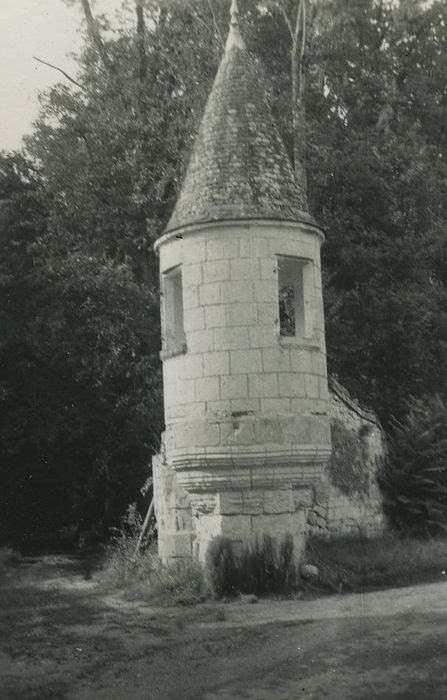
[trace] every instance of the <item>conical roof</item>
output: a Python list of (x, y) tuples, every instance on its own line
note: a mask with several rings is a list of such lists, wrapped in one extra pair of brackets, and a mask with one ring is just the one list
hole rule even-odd
[(235, 2), (232, 7), (232, 21), (225, 51), (208, 100), (181, 190), (165, 233), (188, 225), (209, 222), (242, 219), (270, 219), (288, 221), (314, 221), (307, 211), (306, 199), (301, 185), (297, 182), (266, 98), (265, 79), (260, 65), (247, 51), (239, 32)]

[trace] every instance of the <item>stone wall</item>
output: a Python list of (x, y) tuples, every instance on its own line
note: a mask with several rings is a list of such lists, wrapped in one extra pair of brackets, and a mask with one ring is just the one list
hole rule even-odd
[(326, 536), (362, 532), (369, 536), (382, 531), (385, 526), (381, 495), (377, 482), (377, 471), (384, 455), (384, 441), (382, 431), (375, 415), (361, 407), (338, 382), (332, 379), (330, 383), (330, 395), (329, 412), (331, 420), (332, 454), (327, 475), (314, 489), (314, 503), (308, 514), (308, 530), (310, 534)]
[[(233, 224), (215, 223), (160, 240), (158, 246), (162, 279), (178, 266), (182, 271), (185, 343), (180, 352), (162, 352), (167, 462), (182, 469), (208, 467), (212, 464), (232, 467), (239, 459), (242, 467), (265, 464), (271, 469), (285, 463), (290, 467), (306, 458), (309, 462), (318, 451), (318, 462), (330, 452), (330, 431), (326, 415), (328, 397), (320, 261), (321, 234), (310, 226), (277, 222), (238, 222)], [(280, 336), (278, 294), (278, 256), (293, 256), (305, 262), (308, 273), (306, 277), (306, 337), (292, 338)]]
[(274, 548), (278, 551), (286, 538), (292, 536), (295, 564), (299, 564), (305, 545), (307, 512), (313, 501), (312, 487), (286, 487), (278, 489), (228, 489), (211, 493), (187, 493), (180, 484), (176, 470), (168, 465), (161, 454), (153, 459), (154, 496), (159, 538), (158, 544), (160, 557), (165, 561), (192, 557), (204, 562), (209, 545), (215, 537), (222, 536), (230, 541), (236, 556), (246, 547), (262, 541), (265, 535), (269, 534)]

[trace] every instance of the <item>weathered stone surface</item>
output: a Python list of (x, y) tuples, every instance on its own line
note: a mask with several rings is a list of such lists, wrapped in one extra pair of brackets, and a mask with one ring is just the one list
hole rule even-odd
[(319, 574), (319, 569), (315, 565), (307, 564), (303, 564), (300, 568), (301, 574), (303, 578), (308, 579), (317, 578)]
[(241, 514), (243, 511), (243, 495), (242, 491), (224, 491), (217, 494), (217, 512), (221, 515), (228, 515)]
[(264, 513), (267, 514), (291, 513), (295, 511), (294, 504), (293, 493), (291, 489), (286, 490), (277, 490), (265, 492), (264, 497)]
[(174, 532), (162, 531), (159, 535), (158, 544), (159, 554), (162, 560), (168, 560), (174, 558), (178, 558), (182, 557), (187, 558), (191, 558), (192, 552), (193, 533), (189, 531)]
[(301, 183), (296, 183), (290, 162), (272, 117), (269, 105), (265, 97), (265, 78), (259, 65), (244, 49), (234, 47), (224, 54), (204, 114), (180, 194), (166, 231), (170, 231), (185, 225), (218, 220), (254, 218), (310, 221)]

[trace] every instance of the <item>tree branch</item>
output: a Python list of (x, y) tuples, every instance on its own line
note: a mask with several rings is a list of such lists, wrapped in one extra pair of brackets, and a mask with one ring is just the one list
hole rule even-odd
[(95, 17), (93, 15), (90, 5), (89, 0), (81, 0), (81, 3), (87, 24), (88, 33), (99, 54), (105, 68), (110, 72), (114, 73), (115, 71), (113, 66), (109, 58), (104, 44), (101, 37)]
[(83, 86), (62, 69), (54, 65), (35, 56), (33, 56), (33, 59), (40, 63), (49, 67), (57, 71), (58, 71), (72, 83), (78, 87), (83, 90)]
[(285, 7), (284, 0), (280, 0), (280, 4), (284, 19), (286, 23), (292, 38), (293, 40), (293, 34), (294, 34), (291, 23), (290, 21)]
[[(303, 14), (303, 27), (304, 27), (305, 15), (304, 4), (305, 6), (305, 0), (300, 0), (297, 12), (296, 22), (295, 27), (293, 39), (295, 44), (297, 43), (299, 35), (300, 25), (300, 19)], [(304, 28), (303, 29), (303, 35), (302, 39), (304, 39)], [(305, 43), (302, 41), (302, 45)]]

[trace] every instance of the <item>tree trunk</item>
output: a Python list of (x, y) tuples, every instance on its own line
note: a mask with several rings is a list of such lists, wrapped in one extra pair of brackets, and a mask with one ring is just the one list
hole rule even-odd
[(302, 188), (306, 203), (307, 205), (307, 176), (305, 166), (306, 137), (305, 124), (304, 83), (301, 66), (299, 46), (295, 41), (292, 46), (291, 55), (292, 102), (293, 155), (294, 165), (296, 179)]
[(145, 82), (147, 75), (147, 58), (145, 42), (145, 24), (143, 0), (136, 0), (137, 31), (137, 43), (139, 58), (139, 79), (141, 83)]
[(87, 31), (93, 43), (96, 48), (104, 66), (107, 70), (113, 73), (114, 69), (110, 61), (99, 31), (97, 23), (90, 6), (89, 0), (81, 0), (82, 7), (87, 24)]
[(306, 209), (307, 207), (307, 177), (305, 167), (306, 141), (306, 119), (304, 98), (305, 94), (305, 51), (307, 39), (307, 0), (298, 0), (296, 16), (294, 19), (292, 13), (288, 13), (284, 0), (280, 0), (283, 15), (291, 36), (291, 96), (292, 120), (293, 161), (296, 179), (302, 190)]

